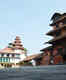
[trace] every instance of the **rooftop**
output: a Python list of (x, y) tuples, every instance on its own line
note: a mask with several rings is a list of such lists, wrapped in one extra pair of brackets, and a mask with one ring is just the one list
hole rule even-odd
[(65, 17), (66, 19), (66, 13), (60, 14), (61, 13), (56, 13), (52, 16), (51, 20), (54, 21), (49, 25), (52, 26), (56, 24), (56, 23), (64, 19)]
[(66, 24), (65, 24), (61, 27), (59, 27), (54, 30), (52, 30), (45, 34), (47, 35), (51, 35), (52, 36), (56, 33), (62, 29), (66, 29)]

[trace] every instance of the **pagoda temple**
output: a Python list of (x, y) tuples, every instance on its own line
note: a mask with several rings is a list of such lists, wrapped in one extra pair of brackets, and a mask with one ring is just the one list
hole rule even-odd
[(20, 67), (19, 62), (22, 61), (26, 58), (26, 50), (25, 52), (24, 48), (22, 44), (19, 36), (16, 36), (16, 37), (13, 43), (9, 43), (9, 45), (5, 48), (0, 50), (0, 68), (1, 66), (4, 67), (19, 67), (19, 65)]
[(21, 43), (20, 37), (18, 36), (16, 36), (15, 40), (12, 45), (13, 45), (13, 49), (15, 49), (18, 50), (16, 49), (23, 50), (24, 50), (24, 48), (22, 44)]
[[(51, 44), (51, 46), (48, 47), (41, 50), (44, 53), (45, 56), (44, 56), (45, 58), (44, 58), (45, 60), (44, 61), (42, 61), (44, 64), (45, 60), (49, 62), (47, 64), (65, 64), (66, 63), (66, 13), (60, 14), (60, 13), (56, 13), (52, 16), (51, 21), (53, 22), (50, 25), (52, 27), (52, 30), (48, 32), (46, 35), (48, 35), (53, 37), (53, 39), (50, 40), (44, 44)], [(48, 58), (45, 57), (48, 56)], [(45, 58), (46, 58), (46, 59)], [(49, 60), (48, 60), (49, 59)]]

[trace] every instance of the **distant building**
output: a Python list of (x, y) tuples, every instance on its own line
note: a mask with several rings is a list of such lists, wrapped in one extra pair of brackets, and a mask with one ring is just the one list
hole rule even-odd
[(24, 60), (25, 57), (26, 59), (26, 50), (24, 50), (24, 48), (22, 44), (21, 43), (20, 37), (18, 36), (16, 36), (16, 38), (13, 43), (9, 43), (9, 45), (5, 48), (0, 50), (0, 66), (3, 67), (19, 67), (19, 65), (20, 67), (19, 62)]

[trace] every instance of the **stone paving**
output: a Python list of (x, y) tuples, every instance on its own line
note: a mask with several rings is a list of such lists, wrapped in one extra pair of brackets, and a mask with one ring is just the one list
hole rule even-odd
[(31, 67), (22, 67), (18, 69), (6, 69), (0, 70), (0, 80), (66, 80), (66, 65), (58, 65), (54, 66), (45, 66)]

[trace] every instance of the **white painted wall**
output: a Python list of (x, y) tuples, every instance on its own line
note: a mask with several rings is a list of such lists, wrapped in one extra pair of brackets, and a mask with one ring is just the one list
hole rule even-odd
[(25, 54), (21, 54), (20, 57), (21, 62), (23, 60), (27, 57), (26, 56)]
[[(15, 63), (15, 64), (20, 62), (21, 61), (25, 60), (23, 59), (26, 58), (25, 51), (23, 50), (15, 50), (14, 53), (9, 53), (10, 61), (10, 63)], [(7, 53), (4, 53), (4, 57), (7, 57)], [(16, 54), (15, 55), (13, 59), (12, 54)], [(19, 54), (19, 56), (16, 55)], [(1, 58), (1, 53), (0, 56)]]

